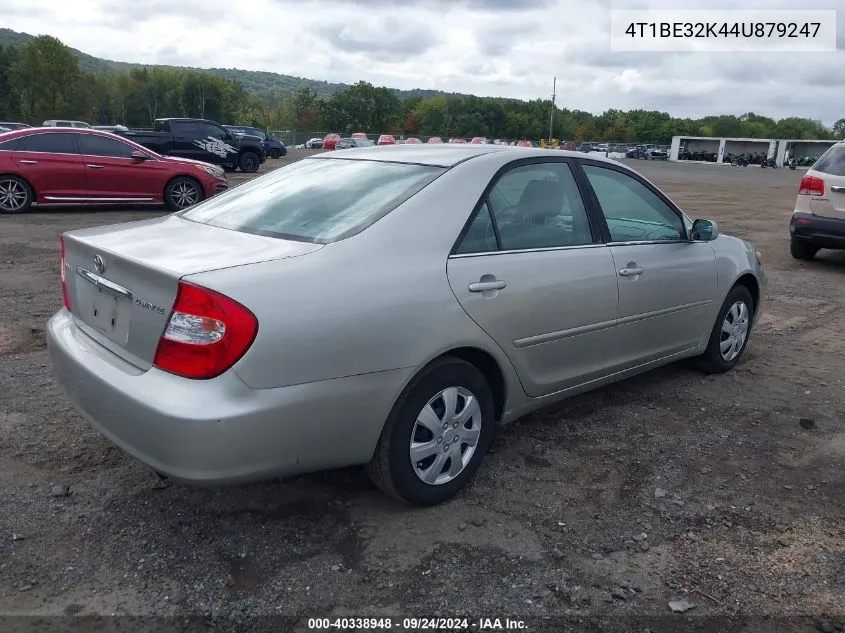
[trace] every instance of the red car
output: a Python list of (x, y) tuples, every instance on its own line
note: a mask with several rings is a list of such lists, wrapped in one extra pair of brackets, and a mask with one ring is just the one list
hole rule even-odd
[(378, 137), (377, 145), (395, 145), (396, 143), (395, 136), (387, 134), (383, 134)]
[(409, 137), (409, 138), (405, 140), (405, 144), (422, 144), (421, 140), (415, 137)]
[(338, 142), (341, 140), (340, 134), (335, 133), (331, 133), (324, 136), (323, 142), (322, 149), (327, 150), (335, 150)]
[(352, 139), (366, 139), (368, 138), (366, 134), (367, 133), (363, 133), (359, 132), (357, 133), (353, 133), (351, 136)]
[(488, 140), (484, 137), (473, 137), (471, 140), (470, 144), (486, 144)]
[(188, 159), (162, 156), (129, 140), (109, 133), (85, 129), (43, 128), (28, 128), (0, 134), (0, 213), (23, 213), (33, 204), (163, 203), (173, 210), (184, 209), (229, 188), (222, 167)]
[(520, 140), (516, 142), (516, 146), (519, 147), (528, 148), (532, 148), (533, 146), (531, 142), (527, 140)]
[(428, 144), (442, 144), (443, 142), (442, 138), (440, 137), (430, 137), (427, 141)]
[(448, 142), (450, 143), (448, 144), (465, 144), (467, 143), (465, 139), (463, 138), (450, 138)]

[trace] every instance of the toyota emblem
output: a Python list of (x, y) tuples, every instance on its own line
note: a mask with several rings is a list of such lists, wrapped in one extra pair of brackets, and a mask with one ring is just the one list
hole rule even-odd
[(104, 259), (99, 255), (95, 255), (93, 260), (95, 269), (97, 273), (102, 274), (106, 267)]

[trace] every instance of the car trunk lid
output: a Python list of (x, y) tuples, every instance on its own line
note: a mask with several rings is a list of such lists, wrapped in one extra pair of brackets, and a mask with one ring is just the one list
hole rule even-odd
[(171, 214), (164, 218), (69, 232), (64, 235), (66, 284), (72, 312), (80, 329), (125, 360), (146, 370), (152, 365), (160, 337), (165, 329), (176, 297), (179, 279), (190, 274), (303, 255), (321, 249), (322, 245), (260, 236), (193, 222)]

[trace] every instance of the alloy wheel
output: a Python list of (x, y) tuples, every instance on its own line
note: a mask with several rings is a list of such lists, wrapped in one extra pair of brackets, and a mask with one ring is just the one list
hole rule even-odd
[(6, 180), (0, 180), (0, 210), (7, 213), (14, 213), (22, 209), (26, 204), (28, 197), (28, 193), (24, 185), (16, 180), (8, 179)]
[(189, 207), (197, 203), (199, 199), (199, 193), (196, 186), (186, 181), (181, 181), (172, 188), (171, 196), (176, 206), (181, 209)]

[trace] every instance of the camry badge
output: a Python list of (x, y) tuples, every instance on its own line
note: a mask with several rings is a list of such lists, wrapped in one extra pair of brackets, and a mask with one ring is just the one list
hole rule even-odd
[(102, 274), (105, 270), (106, 267), (104, 259), (99, 255), (94, 255), (93, 261), (95, 269), (98, 274)]

